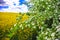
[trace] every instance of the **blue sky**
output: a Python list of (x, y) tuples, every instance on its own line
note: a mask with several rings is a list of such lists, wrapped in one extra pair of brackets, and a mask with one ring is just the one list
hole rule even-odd
[[(26, 4), (26, 3), (30, 1), (27, 0), (3, 0), (5, 3), (4, 4), (0, 3), (0, 13), (1, 11), (12, 12), (28, 12), (28, 8)], [(0, 0), (0, 1), (1, 1), (2, 0)]]

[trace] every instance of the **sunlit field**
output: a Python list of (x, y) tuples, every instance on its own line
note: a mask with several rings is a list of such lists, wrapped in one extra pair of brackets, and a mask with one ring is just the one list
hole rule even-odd
[[(0, 28), (6, 29), (5, 28), (9, 28), (14, 24), (17, 22), (16, 19), (19, 15), (18, 13), (10, 12), (0, 12)], [(7, 27), (7, 26), (8, 26), (9, 27)]]
[[(19, 22), (19, 23), (25, 21), (23, 20), (27, 20), (28, 19), (28, 15), (19, 13), (13, 12), (0, 12), (0, 30), (2, 30), (2, 32), (10, 31), (10, 29), (14, 27), (17, 22)], [(1, 40), (11, 40), (9, 38), (5, 38), (3, 36)], [(22, 17), (20, 21), (19, 17), (21, 16)], [(5, 32), (4, 34), (6, 35)], [(19, 18), (19, 21), (18, 20)], [(28, 30), (29, 30), (29, 29), (28, 28)], [(27, 31), (26, 30), (26, 32), (27, 32)]]

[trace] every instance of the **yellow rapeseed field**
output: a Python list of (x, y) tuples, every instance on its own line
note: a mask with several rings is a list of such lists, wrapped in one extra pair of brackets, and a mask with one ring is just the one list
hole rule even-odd
[[(0, 28), (5, 29), (6, 28), (10, 28), (12, 25), (16, 23), (16, 18), (20, 15), (18, 13), (8, 12), (0, 12)], [(7, 26), (8, 26), (9, 27), (7, 27)]]
[(22, 14), (11, 12), (0, 12), (0, 28), (4, 29), (3, 30), (11, 28), (13, 24), (14, 25), (17, 21), (16, 19), (19, 17), (17, 16), (22, 16), (22, 18), (21, 20), (23, 21), (27, 19), (28, 19), (28, 15), (24, 14), (23, 17)]
[[(21, 14), (12, 12), (0, 12), (0, 29), (2, 29), (4, 33), (7, 29), (9, 31), (10, 28), (13, 27), (14, 23), (15, 25), (17, 21), (16, 19), (20, 17), (21, 15), (22, 17), (22, 18), (20, 22), (24, 22), (23, 21), (28, 19), (29, 18), (28, 14), (27, 16), (25, 12), (25, 14)], [(3, 36), (2, 40), (10, 40), (10, 38), (4, 38)], [(25, 31), (24, 30), (24, 32), (25, 32)]]

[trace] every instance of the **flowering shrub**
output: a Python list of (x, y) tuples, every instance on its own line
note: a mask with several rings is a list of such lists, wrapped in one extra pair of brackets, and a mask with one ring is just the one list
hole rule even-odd
[[(59, 20), (60, 16), (59, 18), (60, 13), (59, 10), (60, 10), (59, 6), (60, 8), (59, 4), (60, 6), (60, 1), (58, 0), (37, 0), (39, 1), (35, 0), (31, 0), (31, 3), (33, 3), (33, 7), (31, 9), (30, 7), (31, 13), (36, 13), (42, 16), (39, 16), (43, 18), (39, 18), (41, 19), (38, 21), (43, 20), (44, 21), (40, 21), (42, 22), (40, 23), (44, 23), (45, 24), (41, 25), (41, 29), (38, 34), (37, 40), (56, 40), (54, 39), (58, 38), (60, 38), (60, 37), (59, 37), (56, 35), (57, 33), (56, 31), (57, 31), (56, 27), (59, 25), (60, 21), (59, 22), (60, 18)], [(48, 29), (49, 27), (49, 31)], [(59, 34), (57, 35), (60, 35), (60, 34)], [(38, 16), (38, 15), (37, 14), (37, 16)], [(43, 19), (46, 19), (44, 20)], [(60, 32), (58, 32), (59, 33), (60, 33)], [(48, 34), (45, 34), (46, 33)], [(56, 36), (57, 36), (57, 37), (56, 37)]]

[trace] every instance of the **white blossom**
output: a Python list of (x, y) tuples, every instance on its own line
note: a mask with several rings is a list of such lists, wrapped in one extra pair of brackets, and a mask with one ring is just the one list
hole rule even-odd
[(55, 35), (55, 33), (53, 33), (50, 35), (54, 37)]
[(49, 32), (44, 33), (47, 35), (48, 33)]
[(47, 37), (44, 38), (47, 39)]
[(47, 38), (47, 40), (51, 40), (51, 38)]
[(22, 23), (19, 27), (21, 28), (22, 27)]
[(16, 25), (17, 24), (14, 24), (14, 28)]

